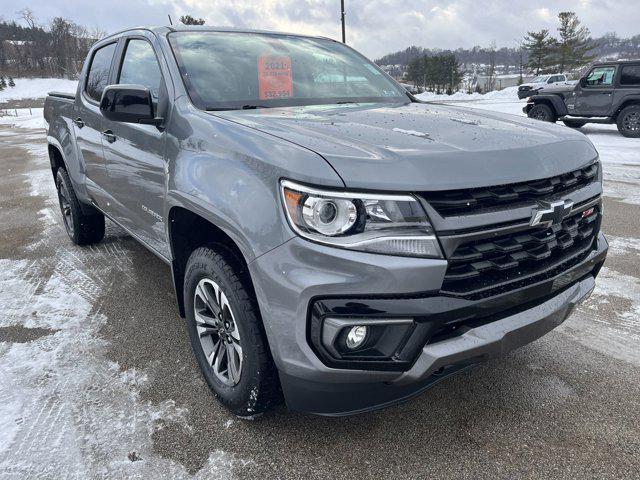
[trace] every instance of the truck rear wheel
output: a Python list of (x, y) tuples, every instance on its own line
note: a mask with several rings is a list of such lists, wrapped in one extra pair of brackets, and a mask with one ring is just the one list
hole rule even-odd
[(241, 417), (258, 416), (280, 400), (279, 382), (259, 316), (258, 308), (245, 267), (221, 246), (220, 248), (198, 248), (191, 255), (187, 263), (184, 285), (185, 308), (190, 339), (195, 356), (206, 382), (219, 400), (224, 405), (233, 413)]
[(623, 136), (631, 138), (640, 138), (640, 105), (632, 105), (623, 109), (618, 116), (617, 121), (617, 127), (619, 131)]
[(529, 110), (528, 115), (529, 118), (555, 123), (557, 119), (556, 115), (552, 108), (545, 104), (536, 104)]
[(58, 168), (56, 175), (56, 185), (59, 203), (65, 228), (71, 240), (78, 245), (85, 245), (98, 242), (103, 239), (105, 232), (105, 219), (103, 215), (92, 207), (89, 207), (96, 212), (91, 214), (86, 214), (77, 198), (68, 174), (64, 168)]

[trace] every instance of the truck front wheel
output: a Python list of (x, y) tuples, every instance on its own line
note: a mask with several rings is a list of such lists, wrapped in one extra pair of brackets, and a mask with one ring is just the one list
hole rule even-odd
[(78, 245), (85, 245), (99, 242), (104, 237), (105, 231), (105, 222), (104, 215), (97, 211), (91, 214), (86, 214), (77, 198), (68, 174), (64, 168), (58, 168), (56, 175), (56, 185), (60, 207), (66, 232), (72, 241)]
[(252, 417), (261, 414), (279, 400), (280, 390), (276, 371), (262, 327), (257, 304), (245, 266), (223, 247), (215, 248), (197, 248), (191, 255), (187, 263), (184, 284), (184, 295), (188, 330), (193, 350), (205, 380), (218, 399), (233, 413), (241, 417)]
[(528, 115), (529, 118), (555, 123), (557, 119), (556, 115), (552, 108), (545, 104), (536, 104), (529, 110)]
[(617, 121), (617, 126), (619, 131), (623, 136), (631, 138), (640, 138), (640, 105), (632, 105), (623, 109), (618, 116)]

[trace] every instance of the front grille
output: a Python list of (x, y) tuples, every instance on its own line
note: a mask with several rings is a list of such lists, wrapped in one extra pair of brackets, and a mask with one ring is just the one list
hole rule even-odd
[(531, 86), (520, 86), (519, 89), (519, 91), (526, 91), (531, 90)]
[(530, 203), (531, 201), (556, 195), (563, 195), (584, 187), (597, 180), (598, 172), (598, 163), (593, 164), (565, 174), (545, 179), (506, 185), (441, 192), (425, 192), (420, 195), (442, 216), (465, 215), (483, 212), (492, 209), (503, 207), (515, 208), (521, 203)]
[(459, 245), (448, 259), (449, 263), (442, 289), (443, 293), (474, 297), (492, 295), (557, 275), (583, 260), (594, 246), (600, 223), (600, 206), (595, 206), (569, 216), (560, 223), (547, 228), (531, 227), (512, 233), (481, 240), (470, 241)]

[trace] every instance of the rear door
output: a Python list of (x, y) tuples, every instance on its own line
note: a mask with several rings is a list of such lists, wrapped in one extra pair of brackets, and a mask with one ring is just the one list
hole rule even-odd
[(85, 170), (87, 191), (92, 198), (103, 210), (108, 211), (108, 195), (106, 191), (108, 183), (108, 174), (105, 166), (102, 143), (102, 135), (105, 121), (99, 109), (99, 104), (102, 92), (110, 81), (112, 61), (116, 52), (117, 42), (115, 41), (98, 48), (93, 52), (80, 94), (77, 96), (73, 122), (81, 168)]
[(614, 87), (614, 82), (617, 70), (616, 66), (599, 66), (593, 68), (586, 77), (586, 82), (575, 90), (575, 113), (579, 115), (602, 117), (609, 116), (612, 106)]
[[(115, 219), (136, 236), (158, 253), (169, 258), (169, 250), (165, 230), (165, 199), (166, 189), (165, 136), (164, 129), (151, 125), (107, 121), (110, 138), (103, 141), (105, 156), (109, 178), (110, 190), (114, 198), (114, 211)], [(160, 65), (159, 58), (152, 44), (153, 36), (141, 32), (141, 34), (123, 37), (120, 42), (115, 79), (114, 83), (143, 85), (149, 88), (153, 97), (156, 115), (165, 116), (168, 103), (166, 83)]]

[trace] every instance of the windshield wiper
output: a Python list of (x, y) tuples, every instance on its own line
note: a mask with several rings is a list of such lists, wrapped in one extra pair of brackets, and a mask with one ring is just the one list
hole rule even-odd
[(266, 108), (270, 108), (262, 105), (244, 105), (240, 107), (216, 107), (206, 108), (206, 111), (223, 111), (244, 110), (248, 110)]
[(335, 103), (339, 105), (346, 104), (354, 104), (359, 103), (361, 102), (349, 101), (340, 101)]

